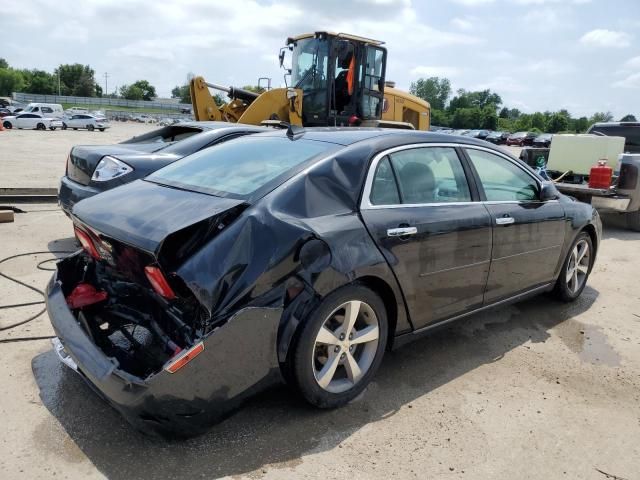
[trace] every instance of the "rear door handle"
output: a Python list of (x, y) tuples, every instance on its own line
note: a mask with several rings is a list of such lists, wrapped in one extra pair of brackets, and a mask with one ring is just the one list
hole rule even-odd
[(413, 235), (417, 234), (417, 228), (415, 227), (401, 227), (397, 228), (387, 229), (387, 236), (390, 237), (395, 237)]
[(496, 225), (507, 225), (516, 223), (514, 218), (510, 216), (505, 216), (507, 217), (502, 217), (496, 218)]

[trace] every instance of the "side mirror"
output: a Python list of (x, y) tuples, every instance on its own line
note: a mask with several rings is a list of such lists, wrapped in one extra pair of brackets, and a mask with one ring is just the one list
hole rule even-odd
[(560, 197), (560, 193), (552, 182), (543, 182), (542, 187), (540, 193), (540, 200), (544, 202), (552, 200), (556, 200)]
[(281, 68), (282, 68), (284, 64), (285, 54), (285, 48), (287, 47), (284, 47), (280, 49), (279, 56), (279, 64)]

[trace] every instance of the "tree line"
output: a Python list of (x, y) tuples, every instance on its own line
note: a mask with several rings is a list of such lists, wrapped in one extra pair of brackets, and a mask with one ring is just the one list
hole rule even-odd
[[(563, 132), (572, 133), (584, 133), (592, 123), (613, 121), (615, 117), (609, 112), (596, 112), (590, 117), (583, 116), (576, 119), (566, 110), (525, 113), (516, 108), (509, 108), (503, 105), (503, 101), (500, 95), (488, 89), (479, 91), (457, 90), (453, 97), (450, 81), (446, 78), (431, 77), (419, 79), (411, 84), (410, 93), (428, 101), (431, 106), (431, 124), (434, 125), (459, 129), (481, 129), (507, 131), (511, 132), (524, 131), (555, 133)], [(636, 121), (636, 117), (630, 114), (620, 119), (620, 121)]]
[(14, 92), (51, 95), (57, 95), (89, 97), (99, 97), (122, 98), (130, 100), (152, 100), (156, 95), (155, 87), (146, 80), (140, 80), (128, 85), (123, 85), (117, 90), (109, 94), (104, 92), (102, 87), (95, 79), (95, 71), (88, 65), (76, 64), (62, 64), (52, 72), (36, 69), (20, 69), (12, 68), (5, 59), (0, 58), (0, 96), (9, 96)]

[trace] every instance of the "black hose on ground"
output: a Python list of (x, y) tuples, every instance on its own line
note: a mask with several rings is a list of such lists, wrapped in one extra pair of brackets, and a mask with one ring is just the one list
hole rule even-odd
[[(7, 309), (24, 307), (28, 306), (44, 304), (45, 292), (22, 281), (0, 271), (0, 276), (12, 282), (22, 286), (37, 293), (42, 296), (43, 300), (16, 304), (0, 305), (0, 309)], [(74, 251), (60, 251), (54, 250), (52, 251), (45, 251), (29, 252), (13, 255), (0, 260), (0, 265), (13, 259), (26, 256), (48, 254), (70, 254)], [(41, 316), (47, 310), (44, 307), (42, 310), (28, 318), (0, 328), (0, 331), (6, 331), (30, 322)], [(42, 336), (40, 337), (29, 337), (13, 338), (0, 340), (0, 343), (7, 343), (21, 341), (47, 339), (54, 336)], [(42, 267), (46, 263), (57, 260), (57, 258), (43, 260), (36, 265), (38, 269), (46, 271), (52, 271), (56, 269)]]

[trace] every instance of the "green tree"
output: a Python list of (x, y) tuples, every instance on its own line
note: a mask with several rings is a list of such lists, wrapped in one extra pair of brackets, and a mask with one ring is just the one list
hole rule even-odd
[(556, 133), (568, 130), (569, 126), (569, 120), (565, 114), (561, 111), (552, 115), (545, 129), (550, 133)]
[(520, 131), (527, 131), (531, 129), (531, 115), (527, 114), (521, 114), (513, 123), (513, 132)]
[[(227, 103), (227, 102), (224, 97), (220, 94), (215, 94), (213, 97), (214, 101), (218, 107), (222, 106), (223, 104)], [(189, 102), (185, 102), (188, 103), (190, 103), (190, 99)]]
[(134, 84), (130, 85), (125, 84), (120, 87), (120, 96), (125, 99), (130, 100), (143, 100), (144, 93), (143, 90)]
[(426, 79), (419, 79), (415, 82), (411, 82), (410, 91), (411, 94), (423, 99), (430, 103), (432, 109), (437, 110), (444, 110), (451, 93), (451, 88), (450, 81), (446, 78), (430, 77)]
[(4, 69), (9, 68), (9, 64), (8, 63), (4, 58), (0, 58), (0, 69)]
[(54, 75), (42, 70), (27, 70), (25, 69), (20, 71), (23, 77), (25, 84), (22, 91), (26, 93), (43, 94), (53, 94), (57, 93), (57, 79)]
[(264, 92), (265, 90), (264, 88), (256, 85), (246, 85), (241, 88), (249, 91), (260, 94)]
[(88, 65), (77, 64), (61, 64), (54, 72), (55, 76), (60, 78), (61, 93), (64, 95), (72, 95), (88, 97), (95, 96), (95, 71)]
[(497, 130), (511, 132), (513, 131), (513, 121), (507, 118), (503, 118), (499, 117), (498, 120), (497, 125)]
[(489, 105), (482, 110), (482, 121), (481, 128), (491, 130), (496, 130), (498, 125), (498, 116), (493, 106)]
[(189, 85), (185, 85), (181, 86), (177, 86), (172, 89), (172, 98), (179, 98), (181, 103), (191, 103), (190, 90)]
[(622, 122), (637, 122), (637, 121), (636, 117), (632, 114), (628, 114), (626, 115), (619, 120)]
[(581, 117), (576, 119), (572, 119), (570, 123), (570, 129), (577, 133), (585, 133), (588, 128), (590, 124), (589, 125), (589, 121), (588, 117)]
[(537, 129), (541, 131), (545, 130), (546, 124), (547, 123), (544, 114), (540, 112), (536, 112), (531, 115), (530, 124), (531, 122), (531, 128), (533, 129)]
[(432, 109), (431, 112), (431, 124), (439, 126), (449, 126), (450, 122), (449, 116), (446, 111), (442, 110)]
[(595, 123), (604, 122), (608, 122), (612, 121), (614, 117), (613, 116), (610, 112), (596, 112), (590, 119), (591, 124)]
[(11, 68), (0, 68), (0, 96), (10, 96), (14, 92), (19, 92), (23, 90), (24, 86), (24, 78), (20, 72)]
[(138, 80), (131, 85), (137, 88), (142, 91), (142, 99), (148, 101), (157, 96), (156, 93), (155, 87), (150, 84), (147, 80)]
[(103, 91), (102, 87), (98, 84), (96, 82), (95, 87), (95, 96), (98, 97), (103, 97)]

